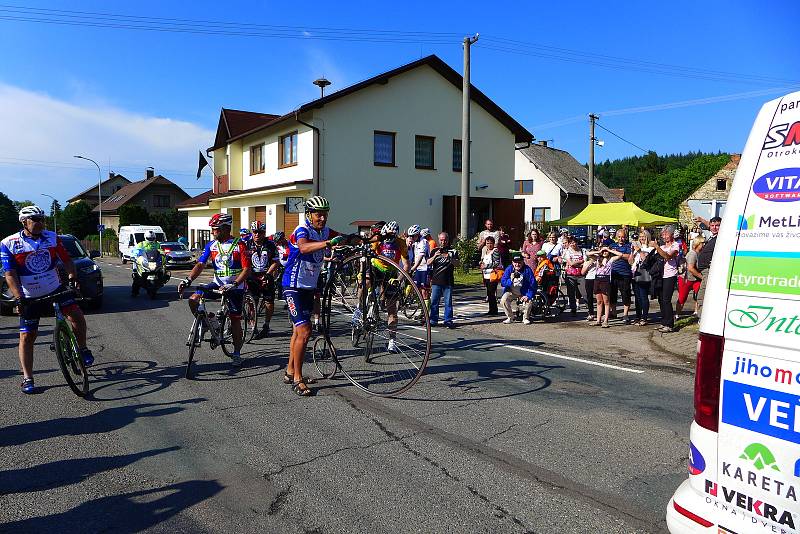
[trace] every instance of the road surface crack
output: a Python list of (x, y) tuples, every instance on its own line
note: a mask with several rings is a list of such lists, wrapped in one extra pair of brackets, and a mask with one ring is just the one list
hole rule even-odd
[(290, 484), (287, 488), (279, 492), (275, 498), (270, 504), (267, 514), (271, 516), (277, 514), (285, 505), (292, 490), (292, 486)]
[(493, 435), (483, 440), (484, 443), (486, 443), (493, 439), (494, 439), (506, 433), (515, 427), (519, 426), (519, 424), (518, 423), (514, 423), (504, 430)]

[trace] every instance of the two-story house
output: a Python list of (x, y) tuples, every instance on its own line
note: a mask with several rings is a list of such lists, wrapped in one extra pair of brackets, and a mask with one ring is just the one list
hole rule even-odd
[[(137, 204), (151, 213), (161, 213), (175, 209), (177, 205), (190, 197), (184, 190), (174, 183), (161, 175), (155, 175), (153, 168), (147, 168), (145, 175), (145, 179), (127, 184), (114, 192), (109, 196), (103, 199), (102, 206), (102, 219), (101, 224), (108, 228), (118, 231), (119, 227), (119, 208), (124, 205)], [(97, 205), (92, 212), (100, 211)]]
[(109, 177), (101, 182), (100, 189), (98, 193), (98, 184), (96, 183), (80, 193), (68, 199), (66, 204), (71, 204), (80, 201), (84, 201), (92, 208), (96, 207), (100, 201), (99, 196), (105, 199), (118, 191), (123, 187), (131, 183), (127, 178), (120, 174), (110, 172)]
[[(535, 226), (540, 228), (546, 222), (572, 216), (578, 213), (587, 206), (589, 194), (589, 176), (588, 169), (582, 165), (568, 152), (548, 146), (546, 141), (542, 141), (516, 151), (515, 163), (515, 198), (525, 201), (525, 222), (527, 227)], [(595, 178), (594, 191), (594, 203), (616, 202), (621, 201), (599, 180)]]
[[(403, 228), (417, 223), (436, 232), (443, 228), (455, 236), (458, 227), (461, 174), (461, 133), (462, 77), (438, 57), (432, 55), (324, 96), (281, 116), (222, 109), (214, 145), (207, 151), (214, 154), (212, 192), (193, 198), (178, 207), (189, 215), (190, 239), (193, 245), (206, 240), (208, 218), (218, 211), (233, 214), (235, 228), (248, 226), (252, 220), (263, 220), (269, 233), (281, 230), (290, 233), (298, 223), (304, 199), (318, 192), (332, 202), (329, 226), (342, 231), (354, 231), (350, 224), (357, 220), (397, 220)], [(471, 202), (470, 225), (474, 234), (486, 216), (521, 230), (523, 202), (514, 200), (514, 144), (528, 144), (533, 135), (474, 86), (471, 90)]]

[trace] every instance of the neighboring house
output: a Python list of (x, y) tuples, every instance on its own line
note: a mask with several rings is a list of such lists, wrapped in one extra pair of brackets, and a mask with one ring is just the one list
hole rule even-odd
[(729, 162), (715, 174), (704, 184), (690, 195), (679, 207), (679, 223), (690, 228), (695, 225), (694, 218), (700, 216), (707, 220), (715, 216), (723, 216), (727, 200), (736, 171), (741, 158), (741, 154), (732, 154)]
[(609, 188), (609, 190), (611, 194), (615, 199), (615, 201), (622, 202), (626, 201), (625, 200), (625, 189), (623, 188)]
[[(218, 211), (232, 214), (235, 228), (245, 227), (255, 219), (265, 221), (268, 234), (281, 230), (290, 233), (298, 223), (304, 199), (318, 192), (332, 202), (329, 226), (344, 232), (354, 232), (353, 221), (396, 219), (403, 228), (417, 223), (436, 232), (443, 228), (455, 236), (459, 225), (459, 200), (461, 177), (461, 157), (462, 77), (438, 57), (432, 55), (327, 95), (280, 116), (222, 109), (214, 146), (212, 192), (207, 198), (196, 197), (178, 208), (189, 213), (189, 238), (193, 244), (201, 242), (210, 216)], [(529, 143), (533, 135), (474, 86), (471, 90), (471, 234), (476, 232), (485, 217), (495, 217), (498, 222), (522, 231), (522, 202), (514, 199), (513, 183), (515, 143)]]
[[(107, 228), (119, 231), (119, 208), (124, 205), (137, 204), (141, 206), (151, 213), (161, 213), (175, 209), (176, 205), (190, 197), (183, 189), (161, 175), (155, 175), (153, 168), (147, 168), (144, 180), (129, 183), (104, 199), (102, 203), (102, 223)], [(96, 206), (92, 212), (98, 212), (100, 208)]]
[[(122, 175), (111, 172), (106, 180), (101, 183), (100, 188), (103, 200), (107, 198), (125, 186), (132, 182)], [(78, 201), (84, 201), (92, 208), (96, 207), (99, 203), (98, 194), (98, 186), (96, 182), (91, 187), (67, 200), (67, 204), (71, 204)]]
[[(589, 194), (588, 169), (565, 151), (549, 147), (545, 140), (526, 148), (518, 149), (515, 158), (515, 198), (525, 200), (525, 225), (541, 227), (543, 223), (575, 215), (587, 206)], [(595, 178), (594, 191), (594, 203), (617, 202), (617, 198), (599, 179)]]

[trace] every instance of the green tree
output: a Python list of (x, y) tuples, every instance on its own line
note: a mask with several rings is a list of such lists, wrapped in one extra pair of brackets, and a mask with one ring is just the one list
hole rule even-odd
[(137, 224), (146, 225), (151, 223), (150, 213), (142, 206), (138, 204), (127, 204), (120, 207), (118, 211), (119, 217), (119, 227)]
[(56, 226), (60, 219), (62, 214), (60, 203), (56, 200), (52, 200), (50, 208), (50, 214), (47, 218), (47, 228), (52, 230), (53, 229), (57, 229), (61, 233), (61, 228)]
[(167, 239), (172, 240), (177, 239), (178, 234), (186, 235), (188, 224), (188, 214), (174, 209), (173, 210), (161, 213), (151, 214), (151, 224), (161, 226), (165, 233)]
[(79, 201), (70, 204), (64, 209), (59, 220), (60, 232), (72, 234), (79, 239), (83, 239), (88, 235), (97, 232), (98, 216), (92, 212), (92, 208), (84, 201)]
[(4, 193), (0, 192), (0, 239), (1, 239), (19, 230), (21, 226), (18, 220), (18, 211), (12, 201)]
[(30, 206), (36, 204), (32, 201), (28, 200), (23, 200), (21, 201), (15, 201), (13, 202), (14, 208), (18, 211), (22, 209), (23, 207)]

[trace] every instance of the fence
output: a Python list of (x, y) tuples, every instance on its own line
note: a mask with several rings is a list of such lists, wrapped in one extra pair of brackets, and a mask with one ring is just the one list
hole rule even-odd
[[(104, 256), (119, 256), (118, 241), (116, 237), (112, 238), (104, 236), (103, 243), (103, 248), (102, 252)], [(88, 251), (100, 250), (98, 236), (90, 237), (80, 240), (80, 242), (84, 249)]]

